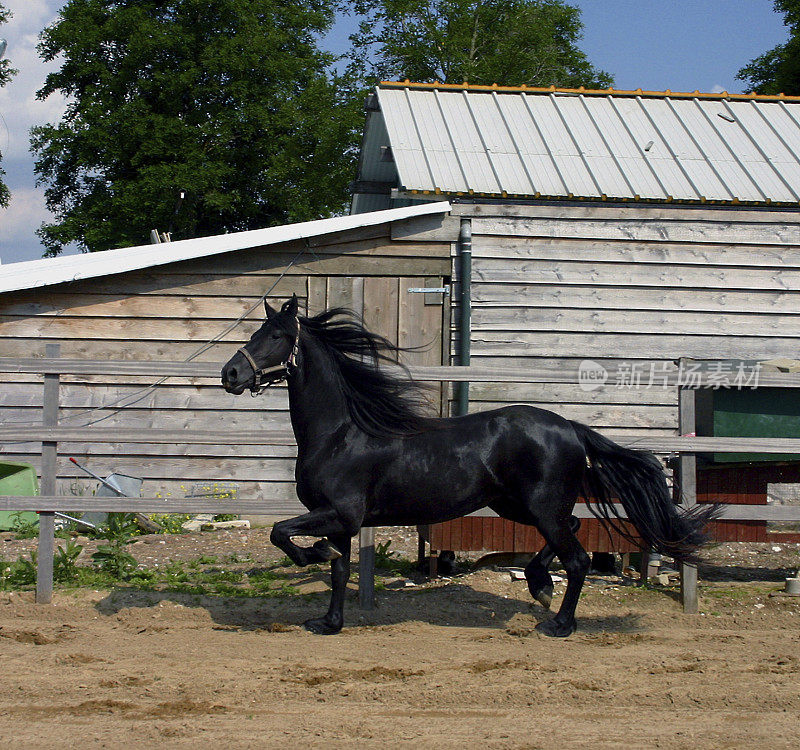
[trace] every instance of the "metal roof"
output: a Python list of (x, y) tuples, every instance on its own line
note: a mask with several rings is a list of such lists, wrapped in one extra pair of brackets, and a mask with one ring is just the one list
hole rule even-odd
[(444, 200), (401, 208), (371, 212), (228, 234), (75, 255), (69, 255), (4, 265), (0, 274), (0, 293), (33, 288), (82, 279), (93, 278), (251, 248), (263, 247), (294, 240), (308, 238), (427, 215), (448, 212), (452, 207)]
[[(376, 94), (380, 117), (369, 119), (364, 145), (387, 138), (397, 172), (396, 187), (412, 193), (521, 198), (557, 198), (797, 205), (800, 201), (800, 101), (799, 97), (658, 92), (422, 84), (405, 82), (379, 84)], [(362, 172), (385, 160), (385, 145), (382, 160), (378, 154), (362, 156)], [(361, 179), (380, 179), (383, 175), (369, 174)]]

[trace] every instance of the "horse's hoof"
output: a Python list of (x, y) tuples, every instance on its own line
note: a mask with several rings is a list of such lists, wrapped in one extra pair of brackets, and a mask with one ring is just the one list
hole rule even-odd
[(549, 609), (551, 605), (553, 597), (553, 586), (547, 586), (540, 589), (535, 593), (533, 593), (533, 598), (541, 604), (545, 609)]
[(320, 557), (322, 561), (332, 561), (343, 556), (327, 539), (320, 539), (311, 546)]
[(320, 635), (330, 635), (339, 633), (342, 628), (341, 624), (337, 626), (333, 625), (324, 618), (315, 618), (305, 621), (303, 625), (306, 630), (312, 633)]
[(567, 637), (576, 631), (576, 623), (574, 619), (567, 623), (559, 622), (556, 617), (548, 620), (538, 623), (535, 628), (537, 632), (550, 637), (558, 637), (562, 638)]

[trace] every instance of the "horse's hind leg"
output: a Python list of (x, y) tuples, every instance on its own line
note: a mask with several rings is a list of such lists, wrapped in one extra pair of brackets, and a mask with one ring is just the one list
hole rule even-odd
[(536, 629), (545, 635), (557, 637), (566, 637), (576, 630), (575, 612), (581, 591), (590, 562), (588, 555), (578, 541), (569, 525), (554, 518), (538, 520), (537, 526), (547, 541), (549, 547), (559, 557), (567, 573), (567, 588), (558, 613), (552, 618), (538, 624)]
[[(531, 560), (525, 568), (525, 575), (529, 590), (533, 598), (549, 610), (553, 595), (553, 582), (549, 572), (549, 567), (556, 556), (547, 542), (543, 547)], [(580, 520), (573, 515), (570, 520), (570, 529), (574, 535), (580, 527)]]

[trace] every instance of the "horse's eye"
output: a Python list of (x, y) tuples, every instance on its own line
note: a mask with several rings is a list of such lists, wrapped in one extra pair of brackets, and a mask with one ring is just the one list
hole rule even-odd
[(280, 339), (282, 336), (283, 335), (279, 332), (273, 332), (271, 335), (271, 339), (276, 340)]

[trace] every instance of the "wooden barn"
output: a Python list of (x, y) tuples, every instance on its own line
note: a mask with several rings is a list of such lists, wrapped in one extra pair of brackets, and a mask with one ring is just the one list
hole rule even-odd
[[(447, 221), (425, 237), (453, 242), (451, 359), (452, 363), (586, 372), (589, 381), (564, 383), (473, 383), (467, 389), (454, 388), (451, 408), (457, 411), (486, 409), (513, 401), (551, 409), (604, 431), (628, 437), (678, 434), (678, 389), (661, 387), (664, 373), (675, 369), (679, 359), (717, 360), (721, 385), (743, 384), (757, 372), (756, 361), (797, 357), (800, 319), (800, 98), (718, 94), (567, 90), (418, 84), (382, 83), (370, 98), (352, 210), (372, 210), (446, 198), (454, 205)], [(526, 529), (498, 519), (467, 519), (434, 528), (434, 545), (441, 549), (535, 547), (538, 542)], [(794, 431), (800, 430), (800, 404), (792, 393), (764, 394)], [(726, 494), (718, 469), (712, 480), (700, 477), (701, 500)], [(767, 481), (792, 481), (777, 470), (751, 482), (752, 497), (765, 495)], [(595, 550), (605, 550), (610, 540), (588, 523), (582, 540)], [(761, 538), (767, 526), (763, 524), (741, 525), (739, 538)], [(704, 398), (699, 421), (714, 422), (713, 402)], [(466, 297), (458, 283), (469, 278)], [(729, 470), (725, 481), (738, 481)]]
[[(44, 357), (47, 343), (59, 343), (61, 357), (91, 360), (167, 360), (193, 362), (225, 362), (264, 320), (260, 297), (269, 290), (273, 306), (297, 293), (304, 311), (315, 313), (332, 306), (345, 306), (363, 314), (372, 327), (405, 346), (425, 345), (425, 350), (409, 354), (409, 364), (442, 364), (446, 309), (442, 294), (411, 291), (450, 283), (451, 243), (407, 237), (418, 220), (430, 229), (440, 226), (450, 205), (443, 202), (206, 238), (4, 265), (0, 277), (0, 357)], [(116, 471), (145, 479), (143, 495), (182, 497), (233, 481), (241, 498), (264, 499), (264, 513), (284, 514), (302, 510), (293, 490), (295, 448), (284, 439), (279, 444), (260, 446), (59, 443), (58, 494), (83, 494), (96, 484), (67, 459), (72, 456), (101, 476)], [(63, 376), (60, 391), (59, 425), (165, 429), (290, 430), (285, 386), (274, 387), (256, 399), (224, 393), (217, 377), (196, 377), (173, 377), (153, 388), (153, 376)], [(41, 423), (42, 376), (3, 373), (0, 389), (0, 425)], [(41, 444), (0, 442), (2, 460), (40, 463)]]
[[(553, 373), (552, 382), (476, 382), (445, 387), (439, 408), (444, 415), (520, 402), (542, 406), (621, 438), (675, 436), (679, 431), (678, 392), (658, 379), (687, 359), (719, 361), (721, 379), (753, 375), (757, 361), (796, 357), (800, 324), (800, 98), (425, 85), (382, 83), (370, 98), (351, 216), (243, 233), (3, 266), (0, 275), (0, 357), (43, 356), (45, 343), (58, 342), (63, 357), (223, 362), (258, 326), (261, 310), (248, 311), (267, 290), (277, 302), (296, 292), (309, 312), (343, 304), (363, 313), (368, 325), (404, 345), (426, 345), (408, 360), (415, 365), (460, 364)], [(116, 470), (146, 479), (145, 494), (189, 494), (200, 484), (235, 481), (242, 497), (264, 499), (265, 511), (284, 513), (299, 508), (293, 492), (293, 446), (208, 446), (60, 444), (59, 492), (83, 493), (88, 487), (66, 457), (73, 455), (99, 473)], [(155, 389), (151, 378), (127, 376), (124, 380), (92, 375), (64, 377), (59, 423), (186, 429), (212, 424), (233, 429), (288, 429), (286, 393), (277, 387), (258, 399), (229, 396), (211, 378), (173, 377)], [(534, 534), (501, 519), (471, 518), (434, 527), (430, 538), (435, 549), (531, 549), (539, 543)], [(41, 383), (37, 376), (2, 375), (0, 423), (37, 422), (41, 411)], [(5, 459), (38, 462), (38, 445), (2, 443)], [(611, 541), (592, 523), (584, 525), (583, 540), (591, 550), (607, 550)], [(771, 400), (799, 416), (800, 405), (778, 393)], [(766, 472), (751, 492), (756, 496), (772, 475)], [(706, 483), (710, 497), (721, 485)]]

